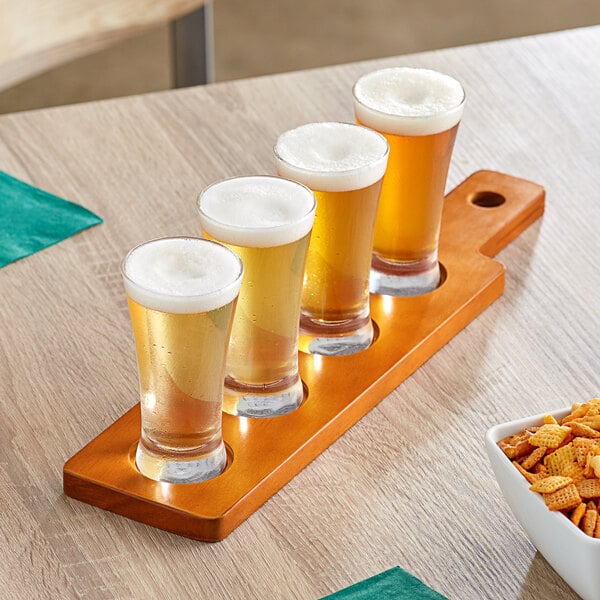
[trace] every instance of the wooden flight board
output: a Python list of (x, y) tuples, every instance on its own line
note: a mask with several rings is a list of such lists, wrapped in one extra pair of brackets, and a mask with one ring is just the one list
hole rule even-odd
[(338, 357), (315, 356), (299, 353), (300, 373), (308, 393), (304, 402), (295, 412), (278, 417), (253, 419), (223, 414), (223, 436), (229, 452), (229, 465), (222, 474), (209, 481), (193, 484), (165, 484), (145, 478), (136, 469), (134, 459), (140, 428), (139, 403), (66, 462), (64, 469), (64, 491), (68, 496), (158, 528), (198, 540), (213, 542), (223, 539), (306, 466), (504, 292), (504, 266), (491, 258), (543, 214), (545, 193), (542, 187), (534, 183), (492, 171), (478, 171), (446, 196), (439, 254), (445, 279), (438, 289), (422, 296), (401, 298), (371, 295), (371, 314), (379, 333), (371, 348), (357, 354)]

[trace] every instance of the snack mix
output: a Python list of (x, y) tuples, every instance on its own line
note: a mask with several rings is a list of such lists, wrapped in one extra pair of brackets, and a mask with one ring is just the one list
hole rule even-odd
[(583, 404), (575, 403), (572, 407), (571, 413), (558, 422), (550, 415), (545, 416), (541, 426), (527, 428), (498, 442), (500, 448), (530, 484), (530, 490), (540, 493), (549, 509), (563, 512), (578, 528), (591, 537), (600, 538), (600, 519), (597, 514), (600, 507), (600, 397)]

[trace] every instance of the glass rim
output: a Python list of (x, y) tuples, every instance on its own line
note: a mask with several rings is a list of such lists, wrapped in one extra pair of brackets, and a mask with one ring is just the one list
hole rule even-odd
[[(290, 166), (291, 168), (308, 174), (319, 175), (333, 174), (341, 176), (355, 173), (370, 168), (377, 163), (389, 156), (390, 148), (388, 140), (379, 132), (367, 126), (360, 124), (341, 121), (319, 121), (305, 124), (285, 131), (279, 135), (273, 147), (273, 153), (278, 161)], [(320, 125), (323, 124), (329, 124), (350, 126), (363, 129), (377, 136), (383, 140), (385, 144), (385, 150), (381, 155), (369, 162), (350, 169), (332, 171), (328, 170), (317, 170), (304, 167), (300, 167), (283, 158), (277, 150), (277, 145), (281, 137), (286, 134), (308, 125)]]
[[(363, 74), (356, 80), (352, 87), (352, 93), (353, 99), (356, 103), (365, 108), (384, 117), (390, 117), (408, 121), (420, 119), (425, 120), (448, 115), (460, 109), (465, 105), (467, 96), (464, 87), (460, 81), (451, 75), (434, 69), (423, 67), (395, 66), (397, 67), (385, 67), (373, 70)], [(443, 111), (422, 115), (404, 115), (392, 112), (386, 112), (373, 107), (360, 100), (356, 95), (355, 91), (357, 86), (362, 79), (372, 74), (387, 71), (395, 71), (399, 70), (416, 70), (433, 72), (450, 78), (459, 84), (462, 94), (461, 101)]]
[[(195, 236), (182, 235), (178, 236), (168, 236), (153, 238), (135, 245), (125, 255), (120, 264), (122, 277), (132, 285), (154, 296), (167, 299), (193, 300), (196, 299), (208, 298), (212, 295), (216, 295), (231, 290), (240, 285), (244, 273), (243, 263), (240, 257), (233, 251), (225, 245), (217, 241)], [(192, 240), (196, 242), (207, 243), (218, 246), (234, 257), (238, 266), (238, 270), (234, 278), (230, 281), (214, 290), (200, 294), (167, 294), (148, 287), (139, 283), (127, 273), (126, 266), (128, 260), (135, 251), (142, 247), (157, 242), (170, 240)], [(169, 311), (159, 311), (162, 312), (171, 312)], [(222, 305), (229, 304), (227, 302)]]
[[(312, 190), (302, 183), (289, 178), (277, 175), (262, 175), (253, 175), (233, 176), (213, 182), (204, 188), (197, 194), (196, 203), (197, 209), (202, 219), (206, 219), (206, 221), (239, 233), (248, 233), (254, 231), (260, 232), (265, 234), (281, 232), (296, 226), (313, 217), (316, 211), (317, 203), (315, 196)], [(250, 179), (284, 181), (302, 190), (310, 200), (310, 205), (307, 211), (293, 220), (283, 223), (263, 227), (257, 226), (248, 226), (233, 224), (216, 218), (206, 213), (202, 207), (202, 198), (209, 190), (231, 181), (240, 180), (252, 180)], [(225, 244), (233, 243), (226, 240), (218, 240)], [(299, 239), (304, 236), (300, 236), (295, 239)]]

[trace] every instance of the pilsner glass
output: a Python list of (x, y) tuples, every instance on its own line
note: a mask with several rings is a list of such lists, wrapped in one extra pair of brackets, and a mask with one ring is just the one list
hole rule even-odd
[(154, 480), (172, 483), (191, 483), (205, 480), (220, 474), (226, 465), (227, 457), (221, 431), (224, 364), (234, 310), (241, 282), (243, 268), (239, 257), (222, 245), (204, 239), (179, 237), (154, 240), (137, 246), (128, 253), (122, 264), (122, 271), (135, 341), (139, 373), (142, 428), (136, 454), (136, 464), (142, 474)]
[(209, 186), (199, 195), (198, 206), (204, 236), (225, 244), (243, 259), (244, 274), (227, 357), (223, 411), (236, 415), (250, 417), (271, 417), (291, 412), (303, 402), (304, 392), (298, 369), (298, 329), (301, 293), (305, 262), (316, 205), (313, 193), (303, 185), (283, 178), (268, 176), (251, 176), (228, 179)]
[(379, 70), (366, 74), (357, 81), (353, 89), (354, 107), (357, 122), (384, 134), (390, 145), (390, 155), (383, 183), (375, 228), (370, 290), (375, 293), (401, 296), (418, 295), (435, 289), (439, 283), (438, 245), (445, 185), (455, 138), (464, 107), (465, 95), (460, 83), (447, 75), (426, 69), (397, 67)]
[(301, 182), (312, 189), (317, 199), (317, 211), (308, 253), (302, 297), (299, 346), (302, 351), (325, 355), (344, 355), (361, 351), (372, 343), (374, 332), (370, 317), (369, 298), (369, 273), (374, 225), (382, 179), (388, 156), (388, 144), (383, 136), (367, 128), (347, 123), (311, 123), (283, 133), (277, 140), (274, 150), (279, 174)]

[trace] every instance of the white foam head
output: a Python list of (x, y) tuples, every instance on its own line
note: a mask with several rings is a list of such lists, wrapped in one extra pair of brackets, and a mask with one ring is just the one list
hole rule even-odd
[(359, 122), (376, 130), (391, 134), (412, 136), (430, 135), (450, 129), (460, 121), (464, 107), (465, 93), (460, 83), (450, 76), (428, 69), (397, 67), (378, 70), (364, 75), (356, 82), (353, 91), (355, 113)]
[(313, 225), (316, 203), (313, 193), (305, 186), (293, 181), (279, 177), (267, 176), (249, 176), (232, 178), (212, 184), (199, 195), (198, 204), (202, 228), (208, 235), (220, 241), (240, 246), (259, 247), (267, 247), (278, 246), (296, 241), (309, 233)]
[(387, 163), (389, 148), (387, 141), (383, 136), (365, 127), (347, 123), (324, 122), (307, 124), (288, 131), (280, 135), (274, 147), (278, 172), (282, 175), (301, 182), (316, 191), (346, 191), (364, 188), (378, 181), (383, 177)]
[(195, 238), (175, 237), (158, 239), (147, 242), (132, 249), (125, 258), (122, 265), (122, 271), (126, 292), (135, 302), (152, 309), (165, 312), (182, 314), (204, 312), (218, 308), (231, 302), (239, 293), (242, 275), (242, 263), (238, 256), (223, 245), (205, 239)]

